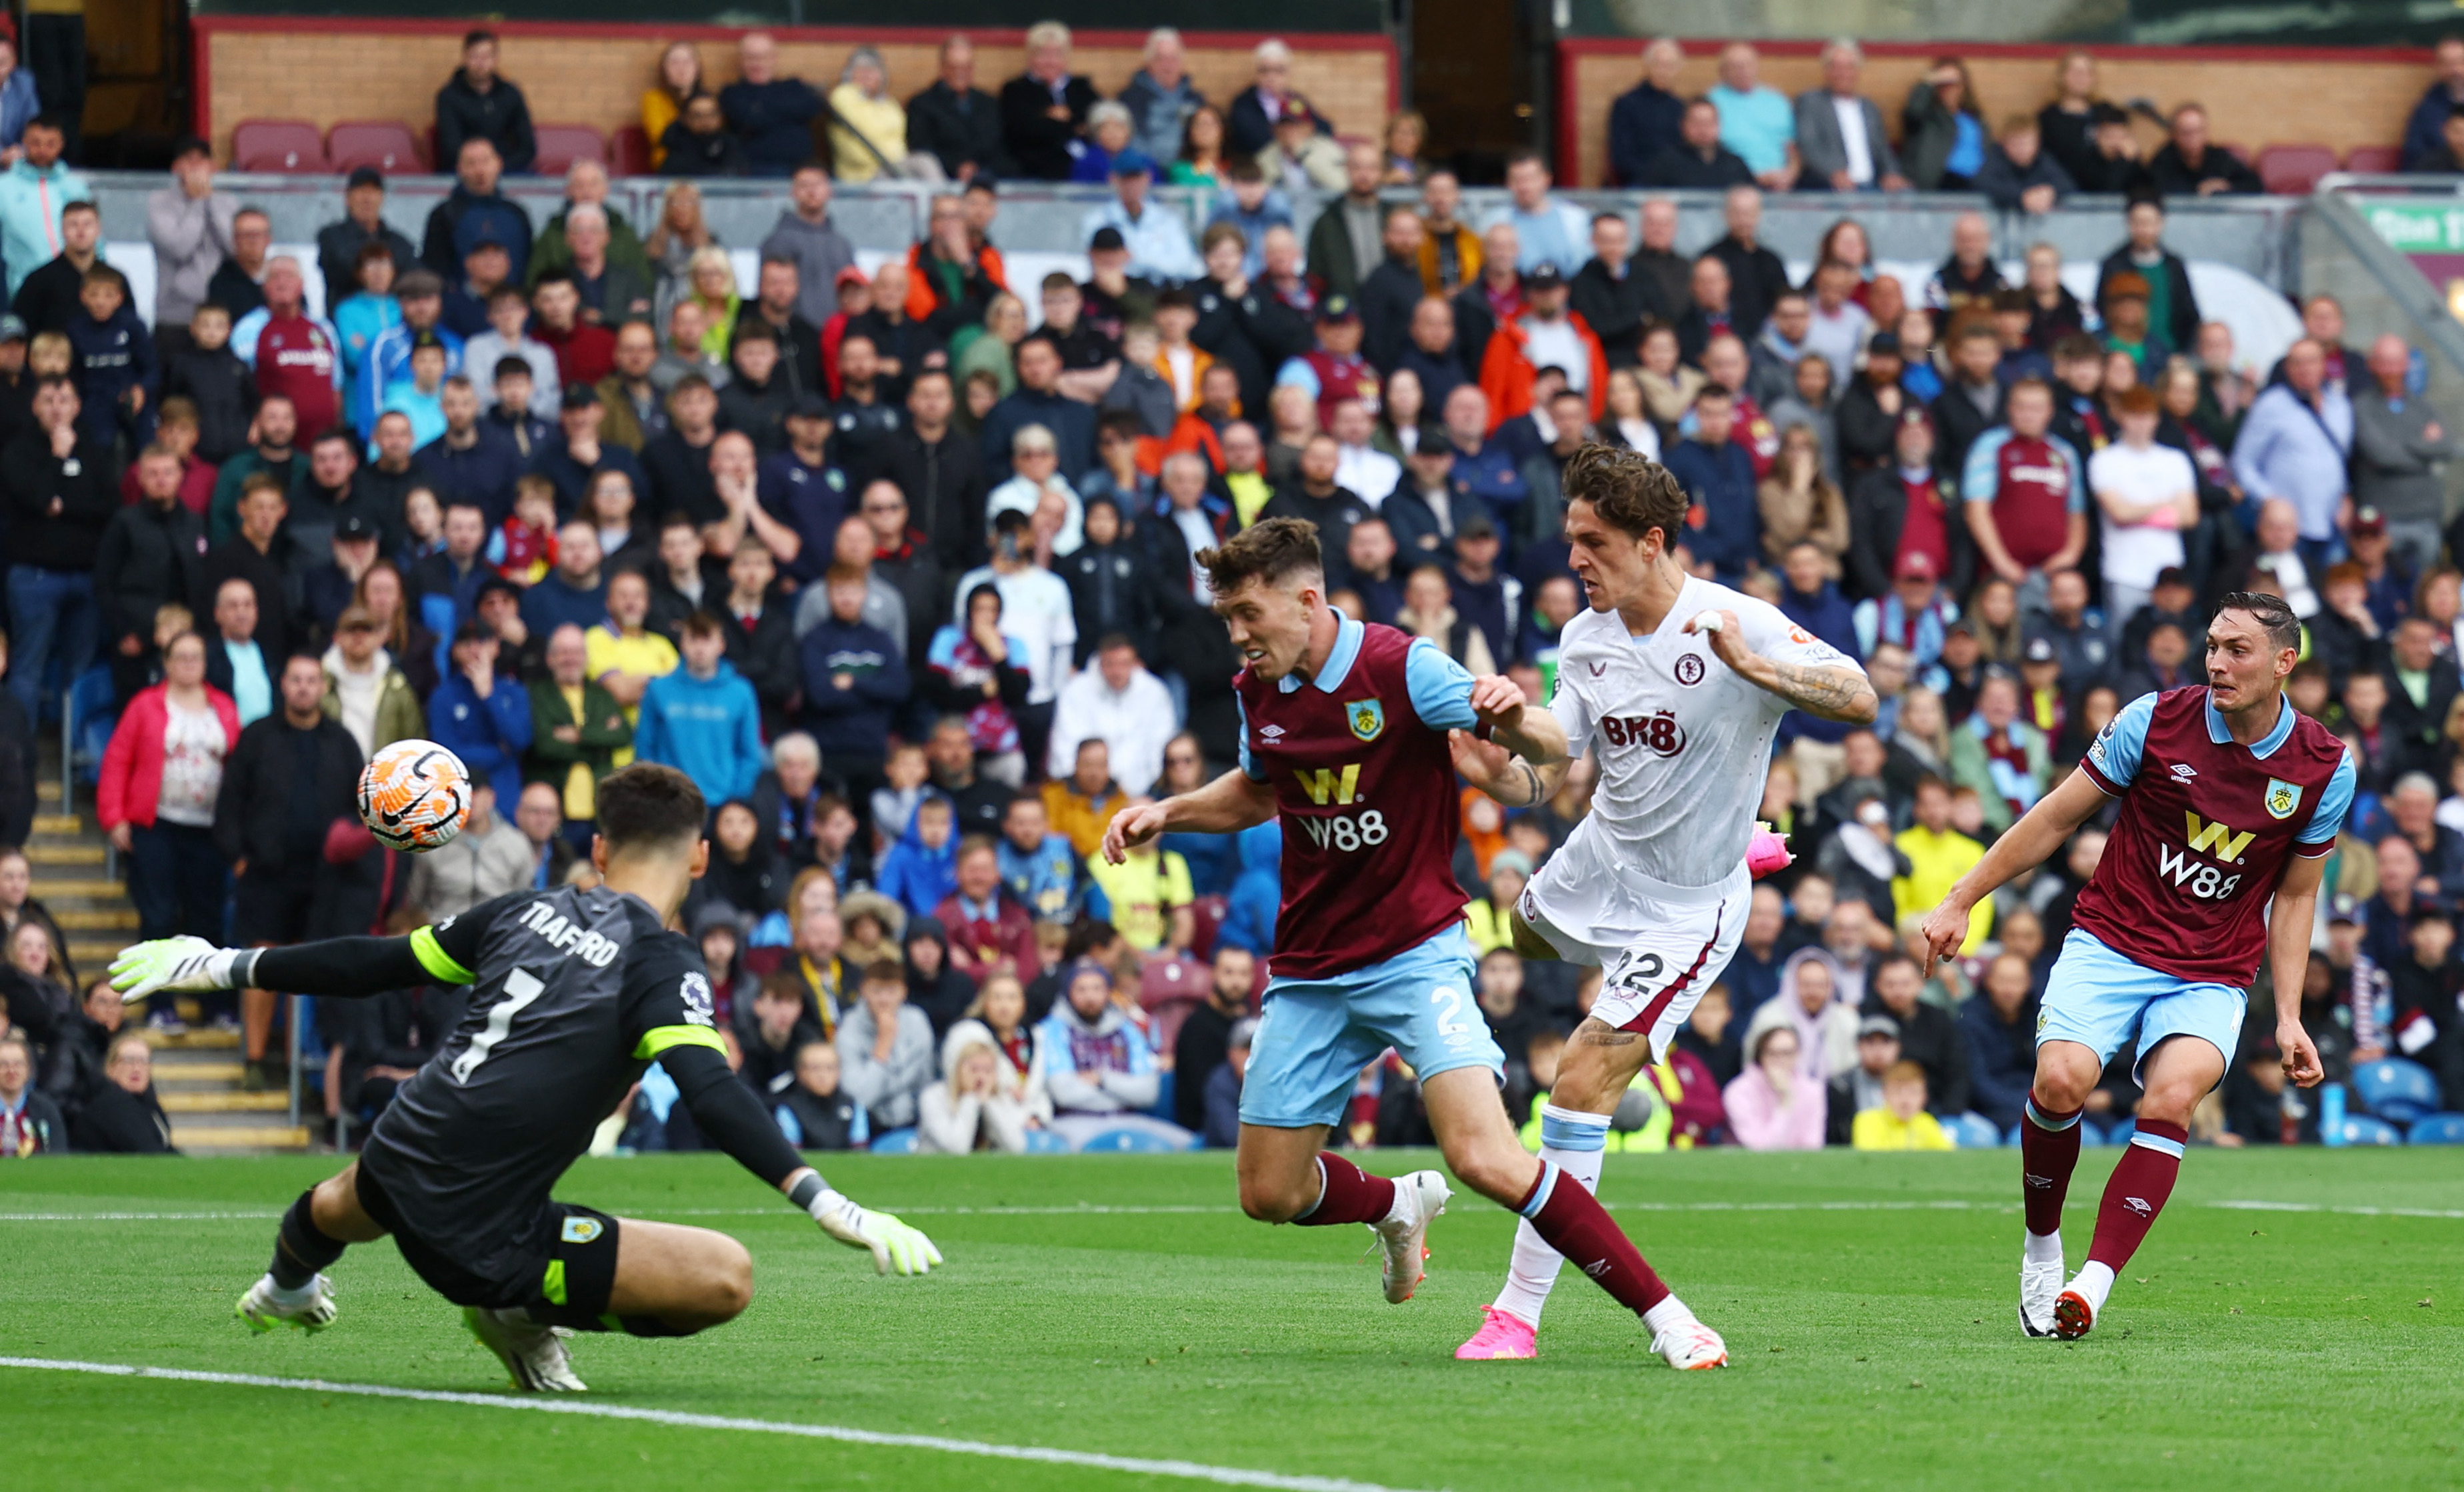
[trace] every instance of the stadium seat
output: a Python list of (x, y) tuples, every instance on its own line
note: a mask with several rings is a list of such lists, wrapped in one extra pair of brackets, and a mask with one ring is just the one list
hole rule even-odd
[(298, 174), (325, 174), (330, 170), (322, 139), (315, 124), (304, 121), (244, 120), (235, 126), (232, 138), (233, 168), (243, 171)]
[(647, 176), (652, 173), (650, 143), (645, 131), (639, 124), (627, 124), (619, 128), (610, 139), (611, 152), (609, 167), (612, 174), (620, 176)]
[(2357, 146), (2345, 154), (2343, 170), (2357, 174), (2394, 174), (2401, 169), (2401, 150), (2393, 146)]
[(2337, 154), (2327, 146), (2312, 144), (2279, 144), (2267, 146), (2259, 152), (2255, 167), (2268, 193), (2289, 195), (2309, 195), (2321, 178), (2339, 167)]
[(2105, 1132), (2101, 1143), (2111, 1146), (2123, 1147), (2128, 1146), (2135, 1133), (2135, 1119), (2125, 1117), (2118, 1121)]
[(386, 173), (423, 173), (430, 170), (430, 163), (414, 131), (400, 121), (374, 120), (338, 121), (327, 134), (326, 153), (332, 171), (341, 175), (365, 165)]
[(1208, 972), (1205, 965), (1188, 957), (1153, 957), (1143, 967), (1139, 997), (1141, 1005), (1151, 1011), (1175, 1000), (1202, 998), (1208, 983)]
[(2352, 1072), (2352, 1091), (2358, 1107), (2367, 1113), (2398, 1125), (2409, 1124), (2442, 1108), (2437, 1082), (2427, 1067), (2402, 1058), (2389, 1058), (2358, 1066)]
[(1215, 939), (1223, 920), (1228, 914), (1228, 900), (1220, 894), (1199, 896), (1193, 905), (1193, 931), (1192, 953), (1200, 960), (1212, 960)]
[(2103, 1147), (2116, 1142), (2108, 1139), (2106, 1131), (2092, 1122), (2082, 1118), (2078, 1125), (2080, 1134), (2080, 1144), (2082, 1148)]
[(588, 160), (605, 164), (608, 158), (605, 140), (596, 128), (587, 125), (541, 123), (536, 126), (537, 154), (533, 169), (541, 176), (561, 176), (574, 161)]
[(1129, 1153), (1175, 1153), (1185, 1148), (1155, 1132), (1141, 1129), (1123, 1129), (1099, 1131), (1090, 1137), (1079, 1150), (1086, 1153), (1111, 1152)]
[(914, 1153), (917, 1148), (917, 1130), (911, 1127), (884, 1132), (873, 1137), (869, 1146), (870, 1153), (878, 1155), (902, 1155)]
[(1198, 998), (1177, 997), (1163, 1000), (1145, 1003), (1149, 1014), (1149, 1041), (1155, 1052), (1167, 1054), (1173, 1051), (1178, 1031), (1186, 1018), (1203, 1002)]
[(1067, 1142), (1060, 1135), (1048, 1130), (1035, 1129), (1026, 1131), (1026, 1152), (1034, 1154), (1067, 1153), (1070, 1150)]
[(1960, 1150), (1998, 1148), (2002, 1143), (2001, 1135), (1989, 1118), (1977, 1113), (1969, 1112), (1958, 1116), (1947, 1127)]
[(2379, 1119), (2358, 1115), (2347, 1115), (2343, 1125), (2341, 1142), (2346, 1146), (2401, 1146), (2405, 1142), (2403, 1133), (2393, 1125)]
[(2414, 1146), (2432, 1145), (2464, 1145), (2464, 1113), (2448, 1112), (2431, 1115), (2413, 1125), (2407, 1137), (2408, 1143)]

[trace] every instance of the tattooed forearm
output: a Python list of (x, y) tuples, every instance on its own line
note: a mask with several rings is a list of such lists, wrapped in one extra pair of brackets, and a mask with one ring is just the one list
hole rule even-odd
[(1828, 720), (1862, 724), (1874, 720), (1878, 710), (1878, 699), (1867, 678), (1858, 669), (1835, 667), (1819, 667), (1764, 661), (1764, 670), (1769, 676), (1755, 681), (1810, 713)]

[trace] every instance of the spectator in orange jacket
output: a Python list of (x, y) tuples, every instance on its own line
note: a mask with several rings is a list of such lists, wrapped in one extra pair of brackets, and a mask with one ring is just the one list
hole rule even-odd
[(1489, 431), (1532, 409), (1534, 377), (1541, 366), (1556, 366), (1566, 371), (1569, 386), (1586, 397), (1592, 421), (1597, 422), (1604, 412), (1608, 369), (1602, 346), (1581, 316), (1569, 309), (1570, 289), (1560, 267), (1546, 260), (1519, 276), (1525, 308), (1521, 316), (1500, 324), (1488, 341), (1478, 383), (1489, 405)]

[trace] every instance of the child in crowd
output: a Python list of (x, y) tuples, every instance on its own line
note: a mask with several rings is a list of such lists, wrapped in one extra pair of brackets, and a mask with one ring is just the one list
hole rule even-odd
[[(548, 441), (556, 427), (537, 412), (539, 379), (536, 367), (523, 357), (509, 355), (497, 358), (493, 369), (494, 398), (481, 415), (510, 439), (526, 461)], [(550, 385), (552, 402), (554, 386), (551, 367)]]
[(794, 1059), (794, 1083), (780, 1096), (773, 1117), (791, 1145), (805, 1151), (848, 1151), (869, 1141), (865, 1111), (840, 1089), (841, 1061), (835, 1048), (825, 1042), (811, 1040), (797, 1049)]
[(1852, 1124), (1852, 1146), (1859, 1151), (1947, 1151), (1957, 1148), (1933, 1115), (1926, 1111), (1927, 1086), (1924, 1068), (1913, 1061), (1903, 1060), (1894, 1064), (1884, 1074), (1882, 1105), (1857, 1113)]
[(71, 320), (67, 335), (77, 362), (74, 377), (81, 405), (78, 424), (82, 434), (106, 445), (124, 437), (132, 453), (151, 441), (161, 380), (152, 337), (131, 305), (127, 282), (119, 271), (98, 262), (84, 275), (78, 296), (83, 315)]
[(28, 345), (27, 372), (34, 379), (70, 376), (75, 360), (75, 354), (67, 336), (58, 332), (41, 332), (34, 335)]
[(884, 766), (885, 785), (872, 791), (869, 804), (872, 820), (877, 858), (906, 834), (924, 797), (928, 772), (927, 757), (919, 743), (900, 742), (890, 752)]
[(556, 490), (550, 478), (533, 472), (517, 479), (514, 511), (497, 532), (488, 559), (501, 575), (518, 584), (530, 585), (542, 579), (555, 564), (558, 553), (556, 534)]
[[(408, 360), (409, 378), (397, 380), (387, 386), (381, 404), (381, 412), (404, 414), (411, 423), (414, 450), (446, 432), (446, 420), (441, 407), (441, 393), (449, 360), (442, 341), (428, 334), (412, 345)], [(369, 458), (374, 460), (375, 449), (371, 442)]]
[(164, 384), (165, 403), (174, 396), (189, 399), (197, 409), (197, 456), (217, 468), (245, 448), (256, 394), (253, 371), (229, 347), (232, 319), (227, 308), (209, 301), (199, 307), (189, 326), (191, 346), (168, 359)]

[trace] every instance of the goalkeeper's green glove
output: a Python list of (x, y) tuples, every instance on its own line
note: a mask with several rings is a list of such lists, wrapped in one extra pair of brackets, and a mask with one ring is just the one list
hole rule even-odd
[(191, 934), (139, 943), (124, 949), (109, 967), (110, 984), (129, 1001), (141, 1000), (157, 992), (209, 993), (236, 987), (235, 965), (252, 951), (223, 949)]
[(927, 1236), (890, 1214), (867, 1210), (834, 1190), (825, 1188), (808, 1203), (808, 1210), (825, 1233), (847, 1246), (869, 1250), (880, 1274), (923, 1275), (943, 1262), (941, 1254)]

